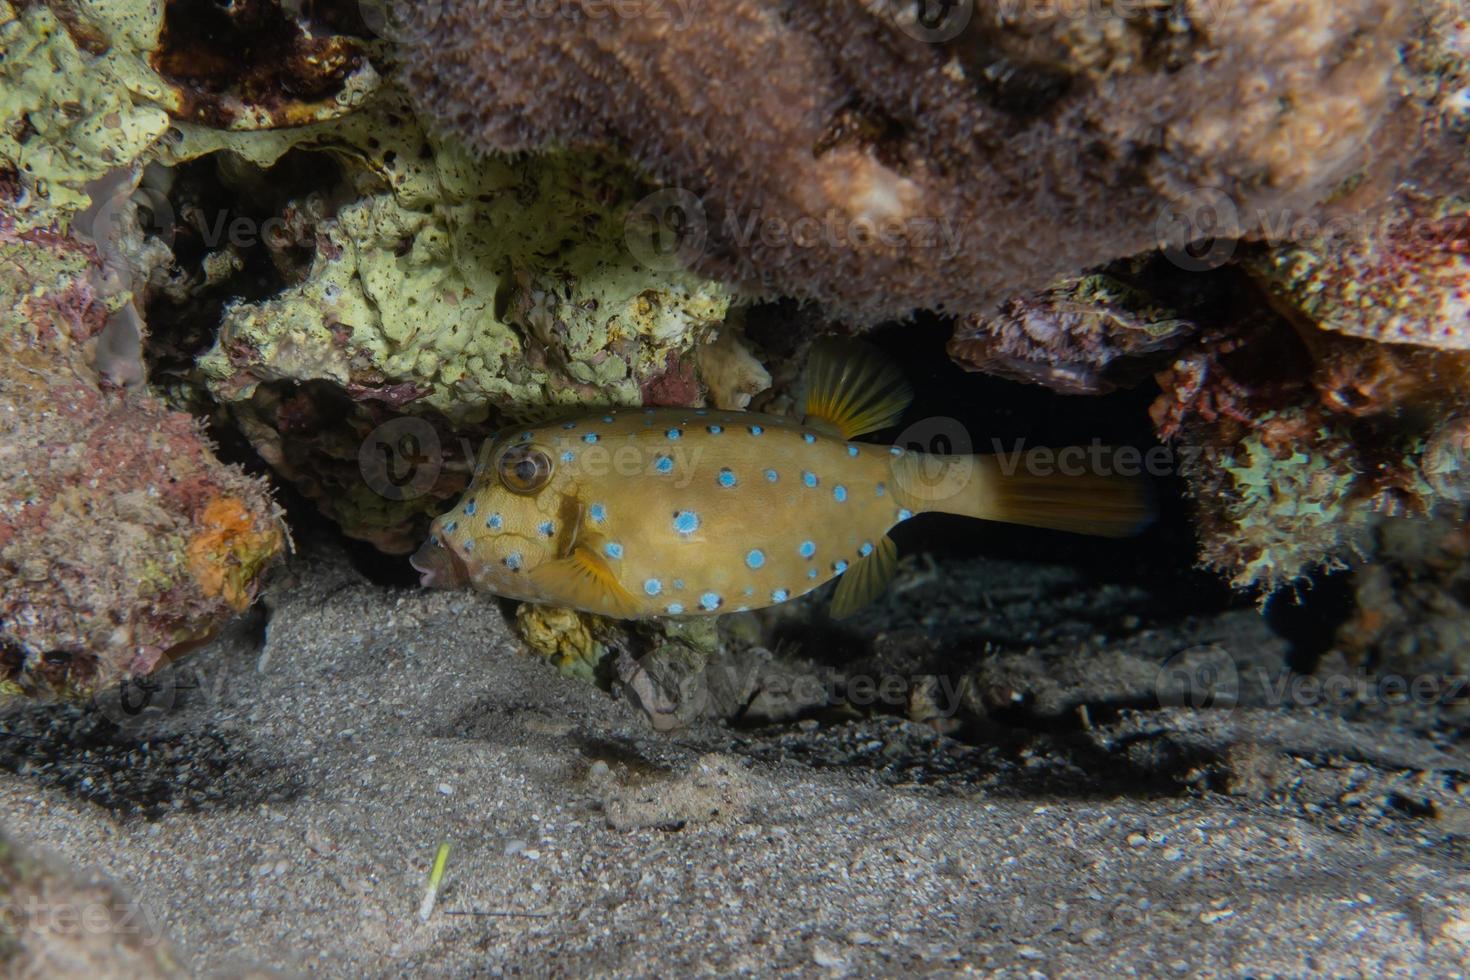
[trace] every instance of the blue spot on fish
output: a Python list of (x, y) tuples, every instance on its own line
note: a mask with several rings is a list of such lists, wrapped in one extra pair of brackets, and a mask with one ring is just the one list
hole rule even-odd
[(503, 517), (498, 513), (494, 513), (487, 519), (486, 526), (493, 530), (498, 530), (502, 528), (503, 524)]
[(707, 611), (712, 611), (718, 608), (722, 604), (722, 599), (716, 592), (704, 592), (700, 598), (700, 604), (701, 608)]
[(588, 433), (583, 436), (583, 441), (590, 444), (598, 442), (600, 436), (594, 432), (592, 433)]
[(878, 497), (883, 497), (886, 493), (886, 484), (880, 481), (875, 488), (875, 495)]
[(667, 612), (672, 615), (681, 615), (684, 611), (683, 604), (675, 602), (668, 605)]
[(813, 444), (816, 440), (814, 435), (809, 432), (804, 432), (802, 435), (803, 440), (808, 444)]
[(685, 535), (691, 534), (698, 529), (700, 522), (698, 515), (694, 512), (685, 510), (675, 513), (673, 520), (674, 529), (680, 534)]
[(776, 589), (771, 594), (772, 600), (777, 603), (786, 601), (790, 594), (784, 589)]
[(911, 518), (913, 515), (911, 511), (907, 509), (900, 509), (897, 516), (899, 521), (905, 521)]
[(598, 523), (604, 522), (606, 518), (606, 510), (604, 505), (600, 503), (593, 503), (589, 509), (589, 516), (592, 521)]
[(676, 590), (683, 590), (685, 586), (684, 580), (679, 578), (675, 578), (673, 585)]
[(763, 472), (768, 482), (774, 483), (778, 481), (778, 472), (774, 469), (767, 469)]
[(520, 570), (523, 564), (523, 555), (519, 552), (512, 552), (505, 557), (504, 564), (512, 570)]
[(889, 448), (890, 455), (897, 457), (904, 455), (904, 451), (901, 447), (896, 446)]
[(645, 581), (644, 586), (645, 593), (650, 596), (658, 596), (662, 591), (662, 584), (660, 580), (656, 578), (650, 578)]
[(446, 534), (452, 534), (457, 528), (457, 521), (449, 521), (444, 525), (442, 530)]
[(612, 423), (614, 420), (613, 416), (609, 415), (605, 415), (601, 418), (603, 423)]
[(873, 550), (873, 545), (869, 542), (864, 542), (859, 549), (859, 554), (865, 557), (871, 554)]
[(719, 473), (717, 478), (720, 485), (725, 488), (732, 488), (736, 486), (737, 481), (734, 472), (728, 468), (722, 468)]
[(762, 435), (764, 431), (760, 425), (751, 425), (747, 428), (751, 435), (758, 436)]
[(538, 530), (543, 536), (551, 537), (554, 533), (554, 522), (549, 519), (538, 524)]
[(577, 423), (573, 421), (564, 423), (562, 427), (565, 430), (571, 430), (576, 428)]
[(748, 567), (752, 569), (760, 569), (765, 563), (765, 556), (763, 551), (759, 549), (752, 549), (747, 555), (745, 560)]
[(623, 547), (620, 543), (614, 542), (608, 542), (604, 548), (605, 554), (609, 557), (615, 559), (622, 559), (624, 551)]
[(477, 507), (476, 501), (472, 499), (465, 504), (463, 509), (465, 516), (472, 516), (475, 514)]
[(561, 460), (565, 463), (572, 463), (575, 458), (575, 452), (568, 450), (561, 453)]
[(805, 486), (809, 488), (814, 488), (818, 486), (819, 481), (817, 476), (813, 473), (809, 471), (804, 471), (802, 475), (802, 479)]
[(709, 414), (709, 409), (699, 409), (695, 411), (695, 415), (700, 416), (705, 416)]
[(846, 571), (848, 567), (848, 563), (843, 560), (837, 560), (832, 566), (834, 573), (840, 574)]
[(707, 430), (710, 434), (715, 435), (721, 434), (723, 430), (722, 426), (715, 424), (707, 426)]
[(665, 455), (661, 455), (655, 458), (655, 467), (656, 471), (662, 474), (666, 474), (671, 473), (674, 467), (674, 462), (671, 456)]
[(467, 537), (462, 539), (462, 547), (467, 551), (473, 550), (475, 542), (473, 538)]
[(807, 573), (807, 579), (813, 579), (817, 578), (818, 573), (816, 568), (810, 568)]
[(833, 492), (834, 499), (838, 502), (844, 502), (847, 498), (847, 491), (845, 487), (846, 486), (838, 485), (834, 487)]
[(678, 440), (682, 435), (682, 431), (677, 428), (672, 428), (666, 431), (667, 438), (671, 440)]
[(849, 456), (855, 458), (859, 455), (859, 450), (857, 446), (849, 445), (847, 451)]
[(801, 557), (809, 559), (814, 556), (816, 550), (816, 546), (814, 542), (810, 540), (806, 540), (800, 544), (799, 551)]

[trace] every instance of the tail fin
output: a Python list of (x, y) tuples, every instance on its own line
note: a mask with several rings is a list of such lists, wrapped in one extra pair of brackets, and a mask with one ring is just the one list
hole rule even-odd
[(939, 512), (1054, 530), (1108, 537), (1126, 537), (1142, 531), (1154, 519), (1154, 503), (1150, 485), (1145, 478), (1091, 473), (1064, 474), (1031, 472), (1017, 460), (1009, 467), (997, 456), (946, 456), (909, 453), (896, 459), (895, 474), (899, 497), (912, 512)]

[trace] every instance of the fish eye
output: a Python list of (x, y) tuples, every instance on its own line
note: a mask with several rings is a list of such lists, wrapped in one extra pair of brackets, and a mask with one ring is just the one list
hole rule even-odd
[(543, 488), (551, 478), (553, 467), (550, 455), (536, 448), (525, 445), (515, 445), (506, 450), (498, 460), (497, 469), (501, 482), (513, 492), (520, 494), (532, 494)]

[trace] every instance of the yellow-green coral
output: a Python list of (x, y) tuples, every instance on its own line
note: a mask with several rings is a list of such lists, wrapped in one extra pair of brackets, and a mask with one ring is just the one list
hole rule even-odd
[(109, 30), (110, 48), (99, 56), (83, 51), (51, 10), (43, 4), (17, 5), (0, 0), (0, 136), (0, 166), (7, 163), (17, 171), (27, 197), (15, 216), (21, 229), (50, 223), (56, 215), (72, 214), (89, 203), (84, 186), (111, 170), (134, 162), (168, 129), (169, 117), (155, 102), (166, 98), (165, 88), (139, 55), (156, 41), (162, 18), (160, 0), (82, 4), (82, 13), (94, 15)]
[(522, 637), (531, 648), (554, 664), (565, 675), (592, 681), (598, 664), (608, 652), (607, 646), (598, 640), (595, 633), (601, 622), (598, 618), (566, 608), (525, 603), (517, 609), (517, 626)]
[[(660, 272), (642, 266), (625, 245), (622, 213), (636, 198), (637, 185), (627, 171), (589, 157), (558, 154), (529, 160), (475, 160), (455, 143), (440, 143), (422, 131), (404, 106), (389, 98), (380, 107), (334, 126), (310, 126), (297, 145), (335, 154), (363, 196), (322, 221), (307, 279), (262, 302), (236, 305), (227, 311), (216, 348), (200, 363), (218, 394), (228, 401), (247, 399), (261, 381), (323, 379), (342, 385), (413, 383), (419, 395), (413, 409), (434, 409), (455, 420), (482, 420), (492, 406), (534, 413), (547, 404), (638, 403), (640, 381), (663, 372), (670, 353), (683, 354), (726, 315), (730, 297), (722, 287), (680, 271)], [(289, 146), (279, 133), (209, 139), (267, 165)], [(193, 153), (202, 136), (194, 131), (173, 152)]]

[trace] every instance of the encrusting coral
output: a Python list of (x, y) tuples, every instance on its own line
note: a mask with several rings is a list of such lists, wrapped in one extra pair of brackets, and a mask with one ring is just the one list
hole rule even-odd
[(261, 482), (216, 461), (194, 418), (169, 410), (146, 390), (117, 387), (97, 374), (91, 357), (110, 314), (97, 251), (48, 230), (20, 231), (0, 207), (0, 462), (0, 691), (86, 693), (153, 669), (170, 651), (205, 636), (251, 603), (262, 572), (281, 554), (287, 541), (275, 506)]
[(1089, 7), (1085, 12), (1050, 5), (946, 4), (960, 22), (937, 38), (898, 0), (732, 0), (682, 15), (663, 3), (609, 13), (602, 4), (562, 0), (535, 14), (522, 6), (451, 1), (406, 7), (405, 74), (423, 112), (482, 152), (609, 144), (661, 181), (686, 193), (684, 225), (709, 238), (697, 267), (752, 292), (812, 299), (866, 321), (927, 309), (982, 314), (1001, 299), (1110, 260), (1197, 238), (1203, 203), (1220, 197), (1234, 202), (1214, 232), (1236, 238), (1259, 227), (1261, 215), (1316, 208), (1342, 189), (1368, 183), (1414, 150), (1392, 121), (1400, 101), (1397, 47), (1410, 33), (1410, 5), (1392, 0), (1307, 4), (1286, 0)]

